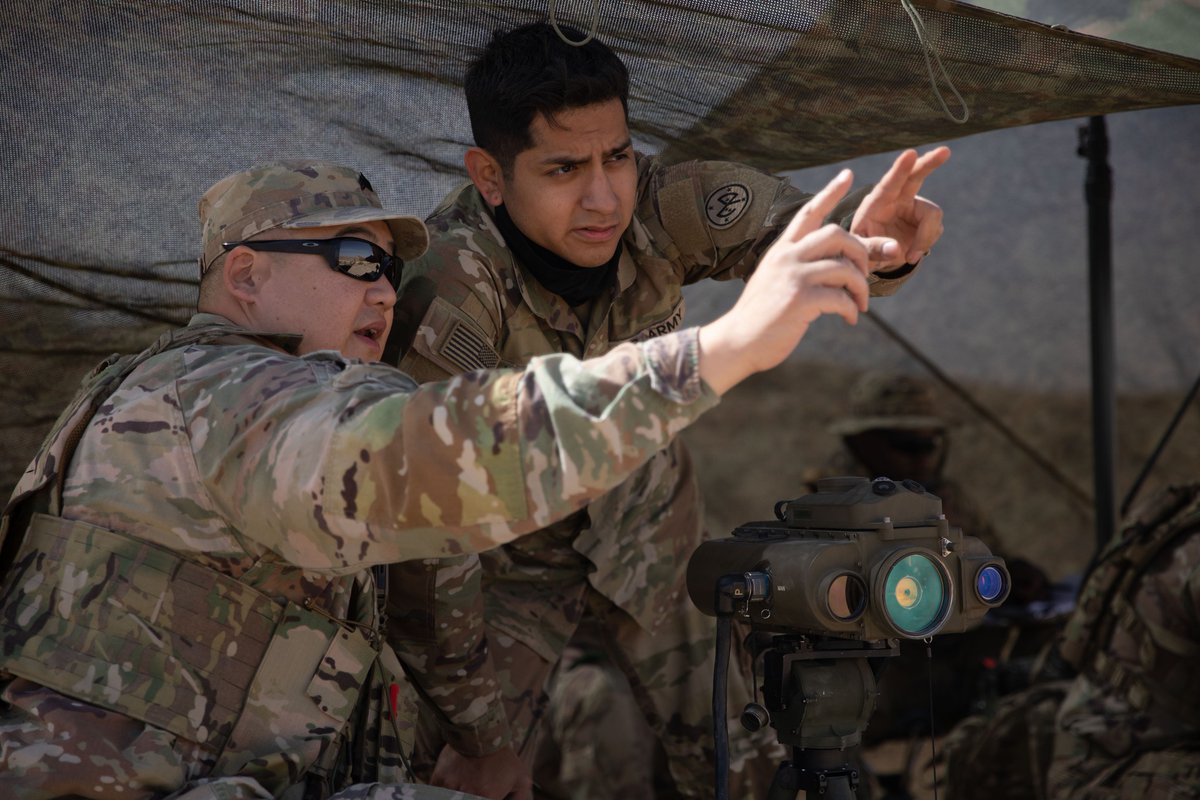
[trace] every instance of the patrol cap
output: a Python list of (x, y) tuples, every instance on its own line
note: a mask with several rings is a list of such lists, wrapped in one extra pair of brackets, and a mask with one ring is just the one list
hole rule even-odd
[(948, 426), (939, 412), (934, 394), (928, 385), (910, 376), (869, 371), (859, 379), (850, 392), (850, 415), (832, 423), (829, 429), (834, 434), (847, 436), (875, 429), (928, 429), (943, 430)]
[(395, 255), (405, 261), (421, 256), (428, 246), (428, 232), (421, 218), (386, 211), (368, 179), (358, 170), (337, 164), (313, 160), (286, 160), (260, 164), (227, 176), (209, 188), (198, 203), (202, 232), (201, 276), (224, 251), (223, 242), (243, 240), (263, 231), (275, 228), (298, 229), (379, 220), (387, 223), (395, 240)]

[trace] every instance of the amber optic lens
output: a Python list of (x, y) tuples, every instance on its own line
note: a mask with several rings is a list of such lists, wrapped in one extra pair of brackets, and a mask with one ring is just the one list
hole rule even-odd
[(827, 607), (831, 615), (839, 621), (851, 621), (861, 616), (865, 610), (866, 602), (866, 586), (862, 579), (855, 575), (847, 574), (842, 574), (833, 579), (830, 583), (826, 598)]

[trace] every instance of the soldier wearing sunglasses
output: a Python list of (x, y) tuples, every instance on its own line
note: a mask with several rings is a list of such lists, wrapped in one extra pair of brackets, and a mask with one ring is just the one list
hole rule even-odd
[(384, 634), (382, 564), (492, 548), (561, 518), (622, 481), (739, 381), (786, 358), (815, 316), (832, 312), (852, 321), (867, 304), (867, 254), (896, 244), (819, 228), (823, 217), (850, 186), (845, 174), (796, 223), (728, 316), (703, 328), (624, 346), (588, 363), (557, 355), (520, 370), (497, 371), (424, 386), (377, 360), (391, 324), (397, 266), (425, 250), (428, 235), (420, 220), (384, 210), (368, 181), (355, 170), (323, 162), (291, 161), (256, 166), (219, 181), (202, 196), (199, 314), (140, 354), (108, 359), (87, 378), (20, 480), (0, 525), (0, 797), (157, 798), (450, 798), (459, 794), (406, 784), (417, 698)]

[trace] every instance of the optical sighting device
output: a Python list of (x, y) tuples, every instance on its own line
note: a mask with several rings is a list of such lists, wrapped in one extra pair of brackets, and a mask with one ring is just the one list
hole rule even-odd
[[(691, 599), (702, 612), (718, 617), (718, 674), (728, 659), (729, 620), (740, 619), (752, 628), (748, 642), (756, 664), (762, 657), (764, 705), (749, 703), (741, 719), (751, 731), (771, 723), (781, 742), (792, 747), (794, 757), (780, 767), (767, 798), (794, 798), (801, 788), (828, 798), (853, 798), (859, 777), (843, 751), (858, 744), (875, 705), (877, 660), (899, 654), (899, 639), (929, 639), (936, 634), (961, 632), (977, 625), (988, 611), (1004, 603), (1012, 581), (1003, 560), (993, 555), (982, 541), (947, 523), (940, 499), (914, 481), (839, 477), (819, 480), (816, 493), (775, 504), (776, 520), (748, 523), (737, 528), (731, 537), (704, 542), (690, 558), (686, 580)], [(720, 759), (724, 719), (725, 675), (714, 675), (714, 720), (718, 727), (718, 798), (722, 797)]]

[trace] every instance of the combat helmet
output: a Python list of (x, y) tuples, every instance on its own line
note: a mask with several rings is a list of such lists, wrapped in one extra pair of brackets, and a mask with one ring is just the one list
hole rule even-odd
[(864, 374), (850, 390), (850, 414), (830, 424), (829, 432), (842, 436), (850, 436), (872, 429), (921, 429), (944, 430), (949, 426), (939, 410), (933, 391), (926, 383), (907, 375), (872, 371)]

